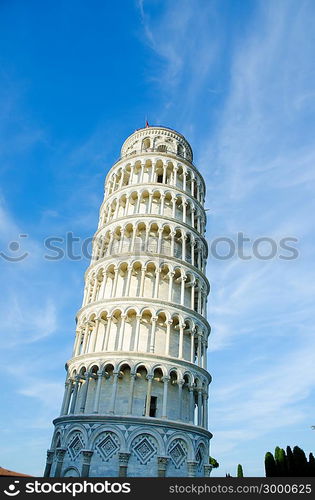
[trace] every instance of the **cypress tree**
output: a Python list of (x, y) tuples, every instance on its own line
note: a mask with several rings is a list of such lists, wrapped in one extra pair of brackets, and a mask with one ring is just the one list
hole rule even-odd
[(276, 476), (279, 476), (280, 478), (279, 467), (279, 460), (280, 452), (280, 448), (278, 445), (275, 449), (274, 455), (276, 471)]
[(295, 465), (294, 458), (292, 450), (290, 446), (287, 446), (286, 451), (287, 460), (286, 458), (287, 466), (287, 471), (288, 477), (296, 477)]
[(242, 465), (240, 464), (238, 464), (237, 471), (237, 477), (244, 477), (243, 472)]
[(315, 477), (315, 459), (313, 453), (311, 453), (309, 454), (308, 471), (308, 476), (311, 477)]
[(265, 456), (265, 467), (266, 477), (277, 477), (277, 473), (275, 460), (273, 455), (271, 452), (267, 452)]
[(295, 465), (295, 470), (297, 478), (298, 477), (304, 477), (308, 475), (308, 463), (305, 454), (303, 450), (297, 446), (296, 445), (293, 449), (293, 453)]
[(287, 458), (284, 449), (280, 448), (281, 447), (276, 447), (275, 452), (275, 458), (277, 474), (278, 477), (287, 477), (287, 472), (288, 474), (287, 467)]

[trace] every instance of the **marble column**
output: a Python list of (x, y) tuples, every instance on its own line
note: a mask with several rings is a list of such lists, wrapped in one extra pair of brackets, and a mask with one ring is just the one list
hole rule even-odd
[(149, 416), (150, 415), (150, 411), (151, 395), (152, 385), (153, 375), (149, 374), (151, 375), (147, 375), (148, 384), (147, 385), (146, 404), (145, 412), (145, 416)]
[(75, 382), (74, 387), (72, 398), (70, 410), (69, 414), (74, 414), (76, 405), (78, 392), (80, 381), (80, 376), (76, 376), (75, 378)]
[(130, 415), (132, 414), (133, 407), (134, 389), (135, 383), (137, 378), (137, 374), (133, 372), (131, 372), (130, 375), (130, 385), (129, 394), (128, 407), (127, 414)]
[(162, 414), (162, 418), (166, 419), (167, 417), (167, 409), (168, 391), (168, 385), (171, 377), (165, 376), (162, 378), (163, 382), (163, 395)]
[(53, 450), (47, 450), (47, 455), (46, 464), (44, 472), (43, 477), (50, 477), (51, 467), (53, 462), (54, 452)]
[(65, 390), (64, 397), (61, 410), (60, 416), (63, 415), (67, 415), (68, 413), (70, 401), (72, 390), (72, 380), (70, 379), (68, 379), (65, 384)]
[(85, 375), (85, 383), (83, 384), (82, 393), (82, 397), (80, 407), (80, 413), (84, 413), (85, 411), (86, 404), (88, 391), (90, 376), (91, 375), (87, 372)]
[(182, 410), (183, 402), (182, 400), (183, 396), (182, 392), (185, 381), (182, 379), (181, 379), (177, 381), (178, 387), (178, 396), (179, 420), (182, 420)]
[(101, 387), (103, 376), (103, 371), (101, 370), (100, 369), (97, 373), (97, 378), (95, 394), (94, 399), (94, 403), (93, 412), (94, 414), (98, 414), (99, 412), (100, 396), (101, 392)]
[(56, 467), (54, 475), (54, 477), (61, 477), (61, 472), (63, 464), (64, 457), (67, 450), (64, 448), (57, 448), (56, 450), (56, 454), (57, 460)]
[(113, 372), (113, 380), (112, 393), (109, 413), (114, 415), (115, 411), (116, 398), (117, 392), (117, 388), (118, 382), (119, 372)]
[(167, 467), (168, 459), (167, 457), (157, 457), (157, 470), (158, 472), (157, 477), (161, 478), (166, 476), (166, 471)]
[(89, 477), (90, 464), (93, 453), (93, 451), (91, 450), (81, 450), (81, 453), (83, 457), (83, 460), (81, 472), (81, 477)]
[(196, 473), (197, 463), (196, 461), (187, 461), (188, 477), (196, 477)]
[(128, 461), (129, 461), (130, 453), (122, 452), (120, 452), (118, 457), (119, 461), (119, 477), (127, 477)]
[(151, 319), (152, 323), (151, 331), (150, 348), (150, 352), (153, 353), (154, 353), (155, 349), (155, 342), (156, 326), (158, 317), (157, 316), (153, 316)]

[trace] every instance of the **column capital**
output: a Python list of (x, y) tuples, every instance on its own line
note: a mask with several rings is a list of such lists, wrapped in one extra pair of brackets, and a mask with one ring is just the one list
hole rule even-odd
[(151, 321), (153, 322), (157, 322), (158, 318), (158, 316), (152, 316)]
[(56, 448), (57, 461), (58, 460), (63, 460), (65, 454), (67, 450), (65, 449), (67, 448), (63, 448), (59, 447), (61, 448)]
[(183, 379), (179, 379), (177, 382), (178, 386), (182, 388), (185, 383), (185, 380)]
[(53, 461), (54, 451), (52, 450), (47, 450), (47, 461), (48, 463), (52, 463)]
[(154, 377), (153, 374), (148, 374), (146, 377), (146, 378), (149, 382), (151, 380), (152, 381)]
[(166, 457), (157, 457), (158, 467), (159, 470), (161, 470), (165, 471), (167, 466), (168, 460), (170, 460)]
[(162, 379), (163, 383), (168, 383), (170, 381), (170, 377), (168, 376), (163, 376)]
[(89, 464), (93, 455), (94, 452), (92, 450), (88, 450), (82, 449), (81, 452), (83, 456), (83, 460), (85, 464)]
[(130, 457), (130, 453), (128, 452), (120, 452), (119, 455), (119, 465), (127, 465)]
[(204, 475), (205, 477), (209, 477), (213, 467), (211, 466), (213, 465), (208, 464), (210, 465), (204, 465)]

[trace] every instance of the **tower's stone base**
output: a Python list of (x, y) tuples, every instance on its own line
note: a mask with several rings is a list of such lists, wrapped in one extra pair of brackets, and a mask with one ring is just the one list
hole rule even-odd
[(47, 462), (45, 472), (45, 477), (125, 477), (200, 477), (209, 475), (210, 471), (209, 462), (209, 441), (211, 437), (211, 433), (199, 427), (154, 418), (150, 419), (138, 417), (81, 415), (77, 416), (71, 415), (54, 420), (55, 428), (51, 449), (47, 451)]

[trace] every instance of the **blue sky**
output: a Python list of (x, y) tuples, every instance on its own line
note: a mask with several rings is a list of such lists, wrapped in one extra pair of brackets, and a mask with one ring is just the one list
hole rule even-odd
[(69, 230), (82, 239), (92, 235), (96, 228), (105, 175), (118, 156), (121, 144), (130, 133), (144, 125), (146, 115), (151, 124), (162, 124), (184, 133), (194, 149), (195, 161), (207, 181), (208, 241), (222, 236), (234, 239), (240, 231), (252, 240), (267, 236), (278, 242), (282, 237), (297, 237), (298, 259), (242, 260), (236, 256), (228, 260), (209, 259), (207, 273), (213, 288), (209, 300), (209, 318), (212, 328), (208, 366), (213, 376), (210, 398), (210, 427), (214, 434), (211, 453), (221, 464), (216, 475), (235, 474), (238, 462), (243, 465), (245, 476), (264, 475), (263, 460), (265, 452), (277, 446), (298, 445), (308, 453), (315, 450), (314, 413), (315, 365), (313, 228), (315, 168), (314, 132), (315, 126), (314, 2), (287, 0), (185, 0), (177, 1), (147, 0), (118, 2), (90, 1), (1, 1), (0, 12), (0, 246), (11, 257), (19, 253), (8, 248), (9, 243), (16, 240), (30, 256), (17, 264), (0, 258), (2, 298), (0, 305), (1, 357), (2, 362), (0, 464), (5, 467), (41, 476), (53, 429), (51, 421), (60, 410), (65, 375), (64, 363), (70, 357), (75, 327), (74, 317), (81, 304), (86, 259), (47, 261), (43, 241), (50, 236), (64, 237)]

